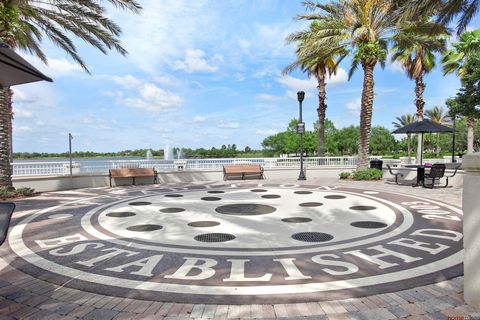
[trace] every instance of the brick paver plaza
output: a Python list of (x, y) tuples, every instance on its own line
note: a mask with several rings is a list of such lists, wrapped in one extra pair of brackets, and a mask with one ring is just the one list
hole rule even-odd
[(259, 318), (360, 319), (445, 319), (449, 317), (480, 318), (480, 312), (465, 304), (463, 298), (463, 260), (461, 188), (428, 189), (399, 186), (385, 182), (355, 182), (332, 179), (310, 179), (300, 184), (288, 184), (284, 181), (263, 180), (97, 188), (45, 193), (33, 198), (18, 201), (7, 240), (0, 249), (0, 319), (236, 319)]

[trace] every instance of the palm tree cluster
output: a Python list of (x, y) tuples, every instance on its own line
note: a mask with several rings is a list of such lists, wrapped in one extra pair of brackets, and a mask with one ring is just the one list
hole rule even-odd
[(318, 82), (319, 108), (318, 106), (319, 130), (318, 155), (322, 157), (324, 144), (322, 131), (327, 107), (325, 78), (334, 74), (341, 60), (347, 56), (351, 56), (349, 79), (360, 66), (363, 71), (363, 84), (361, 100), (359, 151), (357, 169), (365, 169), (368, 165), (369, 143), (374, 97), (374, 68), (378, 65), (384, 68), (389, 52), (393, 62), (400, 63), (409, 78), (415, 81), (415, 98), (416, 114), (403, 119), (397, 119), (399, 124), (405, 121), (420, 120), (424, 118), (424, 101), (423, 96), (425, 88), (424, 76), (436, 66), (436, 53), (446, 54), (443, 62), (445, 70), (458, 70), (453, 62), (454, 58), (461, 59), (457, 54), (446, 51), (446, 41), (451, 33), (447, 25), (458, 16), (460, 30), (464, 29), (475, 13), (480, 5), (480, 0), (337, 0), (326, 3), (310, 1), (303, 2), (307, 13), (299, 15), (297, 19), (311, 21), (308, 29), (293, 33), (287, 39), (288, 43), (297, 42), (296, 60), (285, 69), (285, 73), (291, 72), (294, 68), (299, 68), (310, 76), (315, 76)]
[[(46, 38), (63, 50), (88, 73), (88, 68), (85, 62), (80, 56), (72, 39), (73, 35), (106, 54), (112, 49), (124, 55), (128, 52), (121, 45), (119, 38), (121, 31), (120, 27), (108, 17), (104, 5), (109, 4), (118, 8), (138, 13), (142, 8), (136, 0), (50, 0), (46, 1), (32, 0), (0, 0), (0, 41), (7, 43), (13, 48), (17, 48), (37, 56), (46, 64), (47, 58), (41, 47), (42, 42)], [(0, 88), (0, 185), (6, 187), (12, 187), (11, 173), (11, 160), (12, 108), (12, 91), (8, 88)]]

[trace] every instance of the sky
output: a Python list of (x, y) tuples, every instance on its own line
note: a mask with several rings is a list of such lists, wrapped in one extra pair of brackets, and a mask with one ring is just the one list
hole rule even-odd
[[(306, 23), (294, 19), (296, 15), (305, 12), (300, 0), (138, 0), (144, 8), (140, 15), (109, 8), (107, 15), (122, 27), (121, 41), (129, 54), (125, 57), (115, 52), (105, 55), (79, 40), (75, 42), (81, 57), (87, 62), (92, 75), (87, 74), (60, 49), (47, 41), (42, 44), (49, 61), (48, 67), (36, 58), (25, 54), (21, 54), (43, 72), (54, 79), (54, 83), (40, 82), (14, 87), (14, 115), (13, 146), (14, 152), (64, 152), (68, 150), (68, 132), (74, 136), (73, 150), (105, 152), (148, 148), (157, 150), (166, 147), (217, 148), (224, 144), (236, 144), (238, 148), (261, 148), (261, 141), (268, 136), (286, 129), (290, 120), (298, 117), (297, 91), (302, 90), (307, 93), (303, 106), (303, 117), (308, 130), (312, 130), (318, 104), (315, 80), (298, 71), (282, 77), (281, 70), (295, 59), (295, 46), (286, 44), (285, 39), (290, 33), (305, 28)], [(375, 68), (375, 95), (372, 125), (381, 125), (391, 129), (395, 117), (414, 112), (414, 82), (408, 79), (398, 64), (388, 63), (385, 69)], [(344, 60), (335, 76), (327, 81), (327, 116), (337, 128), (359, 124), (360, 99), (363, 75), (360, 68), (348, 82), (349, 60)], [(444, 76), (438, 67), (426, 76), (425, 107), (443, 106), (446, 98), (454, 96), (460, 86), (460, 82), (455, 75)], [(472, 29), (480, 27), (480, 22), (477, 16), (468, 27)]]

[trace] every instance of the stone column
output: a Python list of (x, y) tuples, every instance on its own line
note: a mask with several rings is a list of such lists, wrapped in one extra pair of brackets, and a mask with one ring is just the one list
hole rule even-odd
[(473, 153), (463, 157), (462, 162), (462, 166), (467, 172), (464, 177), (463, 188), (463, 208), (464, 218), (463, 222), (464, 244), (465, 253), (464, 262), (464, 296), (466, 303), (475, 308), (480, 308), (480, 196), (480, 153)]

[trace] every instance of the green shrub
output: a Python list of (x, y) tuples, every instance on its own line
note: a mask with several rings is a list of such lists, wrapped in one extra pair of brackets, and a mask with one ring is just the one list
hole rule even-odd
[(22, 197), (26, 197), (34, 195), (35, 191), (33, 188), (26, 187), (22, 187), (17, 189), (10, 187), (0, 187), (0, 198), (11, 198)]
[(339, 174), (341, 180), (342, 179), (348, 179), (350, 177), (351, 173), (349, 172), (342, 172)]
[(22, 187), (15, 190), (17, 195), (28, 196), (34, 195), (35, 191), (33, 188), (26, 187)]
[(376, 169), (365, 169), (367, 170), (354, 171), (352, 175), (353, 180), (379, 180), (381, 179), (383, 175), (383, 171)]

